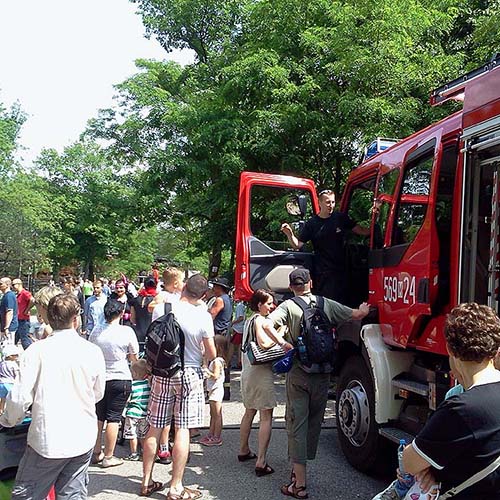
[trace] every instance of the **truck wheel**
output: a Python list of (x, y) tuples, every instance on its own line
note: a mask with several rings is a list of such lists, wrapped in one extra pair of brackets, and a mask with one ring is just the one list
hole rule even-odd
[(362, 472), (366, 472), (374, 469), (376, 464), (380, 438), (375, 420), (375, 411), (374, 390), (371, 376), (362, 357), (358, 356), (353, 356), (346, 361), (340, 374), (337, 387), (337, 405), (336, 410), (337, 430), (342, 450), (351, 465)]

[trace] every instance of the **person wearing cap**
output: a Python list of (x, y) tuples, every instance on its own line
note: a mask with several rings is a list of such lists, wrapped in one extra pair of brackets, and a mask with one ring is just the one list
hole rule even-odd
[(226, 278), (216, 278), (210, 281), (211, 285), (212, 283), (215, 300), (209, 310), (209, 312), (212, 317), (214, 324), (214, 330), (216, 335), (226, 335), (231, 324), (232, 310), (232, 302), (228, 294), (231, 288)]
[(320, 211), (305, 223), (298, 236), (294, 234), (292, 227), (287, 223), (282, 224), (281, 231), (286, 235), (291, 246), (299, 251), (308, 241), (312, 242), (314, 254), (314, 268), (313, 277), (314, 293), (337, 301), (344, 304), (347, 299), (346, 266), (344, 254), (344, 244), (346, 236), (349, 231), (362, 236), (369, 236), (370, 230), (359, 225), (344, 212), (334, 212), (335, 204), (335, 193), (331, 190), (322, 190), (318, 195)]
[[(323, 418), (326, 406), (330, 381), (330, 373), (305, 373), (296, 359), (286, 378), (286, 416), (288, 440), (288, 452), (292, 465), (292, 474), (290, 482), (281, 488), (282, 494), (296, 498), (306, 498), (306, 462), (315, 458)], [(298, 338), (301, 334), (302, 310), (293, 300), (289, 299), (279, 305), (269, 316), (263, 327), (267, 334), (287, 350), (297, 345)], [(369, 304), (363, 303), (356, 309), (352, 309), (328, 298), (324, 298), (324, 311), (333, 326), (344, 322), (363, 319), (369, 312)], [(309, 271), (303, 268), (299, 268), (292, 271), (289, 276), (289, 286), (295, 297), (299, 297), (308, 305), (317, 298), (311, 292), (312, 283)], [(287, 333), (283, 336), (276, 330), (285, 325)]]
[(19, 372), (19, 366), (18, 362), (19, 350), (16, 345), (9, 344), (4, 347), (2, 353), (2, 359), (0, 362), (0, 415), (3, 413), (5, 405), (5, 399), (12, 387)]
[(186, 281), (179, 302), (172, 304), (172, 310), (185, 338), (184, 355), (184, 369), (171, 377), (152, 376), (151, 389), (147, 418), (150, 427), (145, 438), (143, 452), (143, 477), (140, 496), (148, 496), (164, 487), (161, 482), (153, 481), (152, 474), (159, 438), (163, 428), (174, 423), (176, 432), (174, 440), (172, 476), (167, 499), (201, 498), (201, 491), (183, 486), (183, 476), (188, 457), (190, 444), (190, 429), (202, 427), (204, 421), (203, 358), (203, 348), (208, 362), (216, 358), (216, 351), (212, 318), (200, 300), (204, 297), (208, 288), (207, 279), (197, 273)]
[(15, 337), (18, 326), (18, 305), (16, 295), (11, 289), (11, 279), (7, 277), (0, 278), (0, 291), (3, 295), (0, 304), (0, 337), (6, 344), (15, 344)]
[(15, 337), (15, 345), (20, 341), (22, 345), (23, 349), (27, 349), (33, 342), (29, 335), (30, 327), (30, 314), (31, 308), (34, 304), (34, 300), (31, 293), (27, 290), (23, 288), (23, 284), (21, 279), (17, 278), (12, 281), (12, 286), (16, 296), (18, 307), (18, 328)]

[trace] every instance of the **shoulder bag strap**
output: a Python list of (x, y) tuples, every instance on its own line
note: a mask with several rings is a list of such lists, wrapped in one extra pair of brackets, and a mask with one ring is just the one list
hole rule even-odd
[(255, 341), (255, 337), (254, 326), (257, 315), (253, 315), (248, 321), (248, 325), (245, 325), (245, 328), (247, 328), (247, 333), (244, 344), (242, 344), (241, 349), (242, 352), (246, 353), (248, 348), (248, 345), (250, 341)]
[(457, 486), (449, 490), (443, 494), (439, 496), (439, 500), (447, 499), (453, 497), (465, 489), (469, 487), (478, 482), (497, 469), (500, 465), (500, 454), (495, 461), (494, 461), (488, 466)]

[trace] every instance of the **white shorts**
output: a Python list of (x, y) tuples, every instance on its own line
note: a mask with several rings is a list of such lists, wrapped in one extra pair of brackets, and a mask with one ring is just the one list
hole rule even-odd
[(208, 400), (211, 401), (222, 402), (223, 400), (224, 392), (224, 388), (223, 386), (219, 386), (212, 389), (208, 394)]

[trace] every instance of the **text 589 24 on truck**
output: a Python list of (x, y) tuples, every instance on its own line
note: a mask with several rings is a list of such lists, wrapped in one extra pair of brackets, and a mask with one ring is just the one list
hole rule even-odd
[[(376, 151), (350, 173), (339, 208), (357, 221), (364, 219), (371, 235), (365, 239), (352, 234), (344, 245), (347, 277), (347, 304), (354, 306), (366, 300), (375, 312), (367, 322), (342, 325), (337, 332), (338, 349), (337, 426), (342, 450), (351, 464), (361, 470), (369, 470), (375, 465), (380, 446), (386, 437), (398, 443), (400, 438), (411, 440), (443, 399), (451, 384), (443, 327), (447, 313), (457, 304), (472, 301), (489, 305), (498, 312), (500, 289), (500, 56), (484, 66), (432, 92), (431, 102), (434, 106), (452, 98), (463, 101), (463, 109), (385, 149), (383, 140), (374, 144)], [(311, 269), (313, 253), (305, 246), (299, 251), (292, 251), (279, 229), (281, 222), (295, 217), (297, 227), (309, 216), (318, 212), (318, 202), (313, 181), (287, 176), (243, 172), (240, 181), (236, 250), (235, 295), (239, 299), (248, 300), (255, 289), (268, 287), (281, 299), (288, 294), (288, 274), (294, 268), (303, 266)]]

